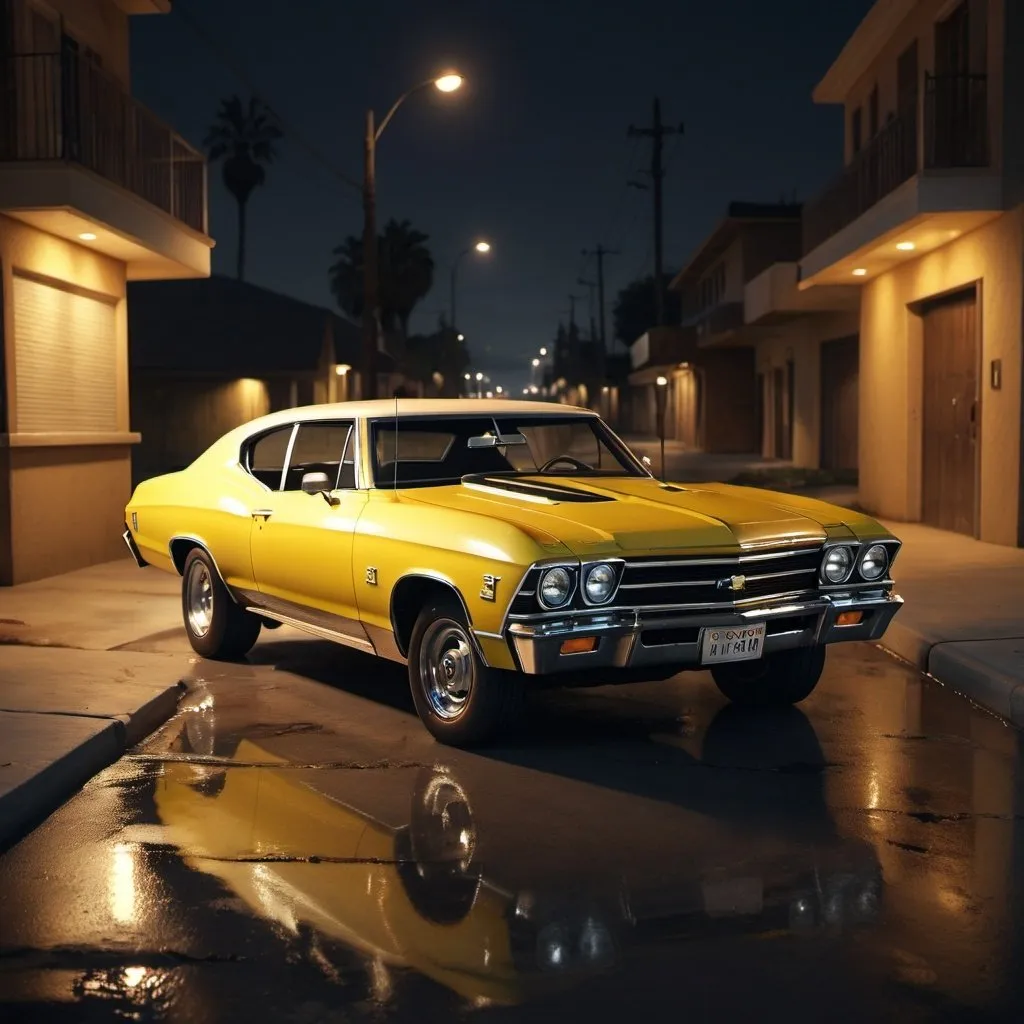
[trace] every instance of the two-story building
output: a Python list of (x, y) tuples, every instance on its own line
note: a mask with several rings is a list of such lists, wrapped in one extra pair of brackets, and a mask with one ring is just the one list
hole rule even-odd
[(859, 479), (861, 504), (876, 514), (925, 523), (1006, 545), (1024, 544), (1022, 449), (1022, 313), (1024, 302), (1024, 6), (1016, 0), (878, 0), (813, 93), (816, 102), (842, 105), (845, 113), (845, 169), (805, 211), (800, 289), (807, 292), (853, 283), (860, 285)]
[(634, 371), (630, 378), (636, 398), (633, 430), (653, 432), (658, 388), (665, 388), (666, 435), (708, 452), (762, 454), (818, 465), (818, 346), (822, 337), (849, 327), (821, 317), (810, 301), (793, 302), (801, 236), (800, 205), (732, 202), (723, 217), (669, 286), (681, 295), (682, 317), (679, 326), (651, 329), (631, 346)]
[(131, 483), (131, 448), (140, 438), (130, 428), (126, 288), (127, 281), (209, 276), (212, 243), (207, 230), (206, 165), (203, 156), (131, 96), (129, 73), (129, 17), (169, 12), (171, 0), (0, 0), (0, 280), (2, 360), (0, 444), (0, 584), (18, 583), (121, 556), (120, 530)]

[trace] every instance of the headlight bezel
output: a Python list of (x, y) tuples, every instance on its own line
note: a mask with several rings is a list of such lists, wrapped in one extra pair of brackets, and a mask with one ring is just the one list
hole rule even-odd
[[(565, 609), (571, 605), (578, 583), (579, 573), (576, 566), (567, 564), (554, 564), (543, 567), (537, 582), (536, 597), (539, 605), (546, 611), (557, 611)], [(559, 570), (565, 572), (569, 579), (569, 583), (564, 600), (556, 604), (552, 604), (545, 600), (543, 593), (545, 579), (552, 573)]]
[[(887, 577), (891, 558), (888, 546), (877, 541), (863, 546), (857, 557), (856, 569), (858, 574), (865, 582), (876, 583), (883, 580)], [(870, 553), (876, 549), (882, 552), (880, 572), (874, 575), (868, 575), (864, 569), (864, 565)]]
[[(605, 559), (583, 563), (581, 567), (579, 588), (583, 603), (589, 607), (599, 607), (606, 606), (613, 602), (620, 584), (625, 563), (618, 559)], [(608, 568), (612, 574), (612, 582), (606, 597), (600, 600), (594, 600), (587, 591), (587, 584), (591, 573), (601, 566)]]
[[(824, 549), (819, 567), (819, 579), (827, 586), (841, 586), (849, 582), (857, 565), (857, 555), (858, 547), (848, 543), (837, 543), (828, 546)], [(848, 560), (845, 572), (840, 578), (834, 579), (827, 575), (826, 568), (830, 558), (837, 550), (845, 550)]]

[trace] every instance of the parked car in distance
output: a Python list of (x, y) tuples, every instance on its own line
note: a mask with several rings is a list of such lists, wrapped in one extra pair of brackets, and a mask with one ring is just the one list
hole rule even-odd
[(901, 604), (889, 572), (901, 543), (875, 519), (810, 498), (718, 483), (693, 485), (660, 482), (593, 411), (543, 402), (405, 399), (304, 407), (270, 414), (229, 432), (184, 470), (140, 482), (126, 509), (125, 540), (135, 560), (181, 576), (184, 625), (193, 649), (208, 659), (242, 658), (265, 627), (287, 624), (361, 651), (407, 664), (413, 699), (422, 721), (437, 739), (453, 745), (481, 744), (505, 731), (522, 713), (529, 684), (590, 685), (666, 679), (685, 669), (708, 669), (721, 692), (735, 702), (760, 705), (796, 704), (812, 693), (822, 673), (828, 644), (880, 638)]

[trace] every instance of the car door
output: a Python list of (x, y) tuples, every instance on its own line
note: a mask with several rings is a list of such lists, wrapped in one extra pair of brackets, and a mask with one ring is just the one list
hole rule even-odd
[[(356, 489), (356, 433), (353, 421), (300, 421), (291, 437), (276, 488), (262, 494), (259, 507), (253, 509), (250, 546), (254, 576), (263, 608), (363, 640), (366, 635), (359, 622), (352, 571), (352, 550), (355, 525), (366, 502), (366, 491)], [(326, 473), (329, 482), (325, 492), (308, 493), (302, 490), (302, 477), (312, 472)]]

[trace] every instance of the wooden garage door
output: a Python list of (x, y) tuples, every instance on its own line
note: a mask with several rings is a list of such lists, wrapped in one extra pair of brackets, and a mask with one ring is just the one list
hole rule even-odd
[(923, 387), (922, 522), (941, 528), (974, 536), (976, 524), (977, 450), (977, 425), (979, 421), (977, 308), (975, 293), (973, 289), (926, 303), (921, 310), (924, 328)]
[(857, 335), (825, 342), (821, 346), (820, 386), (821, 404), (821, 468), (829, 470), (856, 470), (858, 466), (859, 378), (859, 344)]
[(68, 291), (56, 286), (16, 275), (13, 279), (16, 432), (113, 432), (117, 430), (117, 357), (115, 305)]

